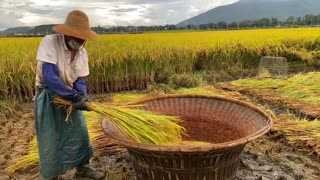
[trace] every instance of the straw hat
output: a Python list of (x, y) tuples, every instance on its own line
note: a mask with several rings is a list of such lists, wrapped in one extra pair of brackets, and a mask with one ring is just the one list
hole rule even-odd
[(98, 37), (96, 33), (90, 29), (89, 24), (89, 20), (86, 14), (81, 11), (77, 10), (74, 10), (69, 13), (64, 23), (65, 24), (60, 24), (53, 27), (52, 29), (57, 32), (62, 34), (79, 38), (85, 40), (93, 40), (93, 41), (97, 40)]

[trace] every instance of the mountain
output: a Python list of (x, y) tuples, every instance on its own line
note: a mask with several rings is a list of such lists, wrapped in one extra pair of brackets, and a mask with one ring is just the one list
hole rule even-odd
[(291, 16), (297, 17), (301, 17), (307, 14), (320, 14), (320, 0), (241, 0), (232, 4), (223, 6), (217, 7), (206, 12), (181, 22), (177, 24), (178, 27), (182, 27), (190, 24), (195, 25), (211, 23), (217, 23), (223, 21), (230, 23), (233, 22), (238, 22), (246, 20), (255, 20), (267, 17), (268, 18), (274, 17), (280, 20), (284, 20)]
[(10, 28), (0, 32), (0, 36), (20, 35), (41, 35), (50, 34), (54, 33), (52, 29), (52, 28), (54, 25), (55, 24), (50, 24), (48, 25), (41, 25), (33, 27), (20, 27)]
[(17, 27), (13, 28), (10, 28), (0, 32), (0, 36), (12, 35), (15, 34), (23, 34), (29, 30), (33, 28), (31, 27)]
[(35, 27), (31, 29), (26, 32), (28, 34), (51, 34), (55, 32), (52, 29), (52, 27), (56, 24), (49, 24), (47, 25), (43, 25), (35, 26)]

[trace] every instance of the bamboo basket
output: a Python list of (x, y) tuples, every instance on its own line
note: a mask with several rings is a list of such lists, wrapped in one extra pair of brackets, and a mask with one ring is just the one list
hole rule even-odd
[(138, 108), (161, 114), (177, 116), (183, 120), (182, 125), (187, 131), (188, 136), (184, 136), (182, 140), (191, 141), (197, 141), (210, 142), (210, 144), (188, 145), (181, 145), (163, 146), (137, 143), (124, 135), (113, 125), (111, 121), (105, 118), (102, 122), (102, 127), (107, 137), (119, 144), (127, 148), (129, 153), (134, 157), (134, 169), (139, 180), (152, 179), (204, 179), (208, 180), (215, 179), (223, 180), (235, 178), (240, 161), (239, 156), (247, 143), (255, 139), (269, 131), (272, 125), (272, 121), (271, 117), (258, 108), (244, 102), (223, 97), (200, 95), (166, 95), (148, 98), (132, 102), (129, 104), (144, 104)]

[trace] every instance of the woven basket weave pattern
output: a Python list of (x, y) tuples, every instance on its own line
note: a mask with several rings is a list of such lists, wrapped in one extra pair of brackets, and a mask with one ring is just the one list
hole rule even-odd
[(179, 116), (183, 121), (182, 126), (186, 128), (188, 136), (182, 138), (183, 140), (212, 142), (212, 145), (188, 145), (162, 146), (145, 144), (141, 144), (131, 141), (126, 137), (118, 133), (121, 132), (107, 125), (105, 120), (102, 125), (107, 136), (127, 148), (130, 154), (134, 157), (135, 171), (139, 180), (158, 179), (163, 179), (167, 180), (176, 179), (225, 180), (231, 179), (235, 177), (240, 162), (239, 157), (243, 149), (248, 142), (266, 133), (272, 127), (272, 119), (255, 106), (236, 100), (221, 97), (197, 95), (169, 95), (165, 96), (154, 97), (130, 103), (131, 104), (145, 104), (137, 108), (157, 113), (167, 115)]
[(235, 176), (238, 167), (240, 162), (239, 156), (241, 153), (244, 146), (240, 146), (227, 152), (221, 152), (195, 153), (186, 153), (182, 155), (172, 154), (167, 154), (164, 157), (163, 154), (159, 153), (136, 151), (130, 148), (129, 152), (135, 159), (134, 163), (137, 177), (139, 179), (148, 179), (152, 180), (161, 179), (199, 179), (203, 180), (220, 179), (229, 179)]
[[(265, 117), (249, 108), (230, 102), (218, 100), (212, 100), (204, 98), (170, 98), (166, 99), (146, 102), (144, 107), (142, 109), (168, 115), (178, 116), (185, 121), (182, 126), (186, 128), (188, 133), (192, 138), (192, 140), (207, 141), (214, 143), (220, 143), (235, 140), (253, 133), (262, 128), (266, 125)], [(252, 126), (252, 119), (255, 120), (256, 125)], [(186, 137), (186, 140), (191, 140)]]

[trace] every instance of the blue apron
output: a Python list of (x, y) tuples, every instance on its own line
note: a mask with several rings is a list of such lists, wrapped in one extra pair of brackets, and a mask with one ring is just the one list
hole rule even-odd
[(57, 106), (53, 104), (53, 93), (47, 88), (39, 88), (36, 93), (35, 100), (35, 124), (37, 141), (38, 145), (40, 164), (40, 176), (45, 179), (51, 179), (70, 169), (88, 161), (93, 156), (93, 149), (90, 143), (88, 132), (84, 117), (82, 112), (77, 110), (73, 111), (68, 122), (65, 121), (66, 117), (66, 112), (65, 108)]

